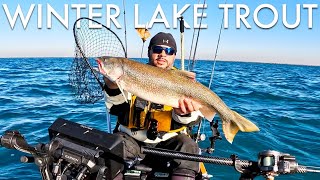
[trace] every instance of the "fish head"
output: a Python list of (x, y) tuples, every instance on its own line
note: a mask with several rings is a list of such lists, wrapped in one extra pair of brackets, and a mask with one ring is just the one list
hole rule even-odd
[(106, 77), (110, 80), (114, 82), (120, 78), (124, 73), (123, 69), (122, 62), (121, 58), (109, 57), (104, 56), (102, 57), (98, 57), (96, 60), (98, 64), (99, 73), (100, 73)]

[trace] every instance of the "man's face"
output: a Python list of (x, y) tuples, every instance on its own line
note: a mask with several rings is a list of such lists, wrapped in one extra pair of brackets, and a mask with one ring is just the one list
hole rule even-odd
[(173, 66), (175, 58), (175, 53), (171, 55), (166, 53), (167, 52), (169, 52), (165, 50), (161, 50), (161, 48), (170, 48), (169, 46), (161, 45), (156, 45), (151, 48), (148, 53), (149, 59), (149, 64), (165, 69), (171, 69)]

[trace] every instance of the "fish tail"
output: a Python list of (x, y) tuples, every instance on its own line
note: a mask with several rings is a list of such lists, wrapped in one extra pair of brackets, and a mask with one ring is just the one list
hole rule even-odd
[(233, 117), (234, 118), (226, 119), (222, 118), (223, 125), (223, 129), (226, 139), (231, 143), (232, 143), (235, 136), (239, 130), (243, 132), (248, 132), (259, 131), (259, 128), (252, 122), (247, 119), (236, 112), (231, 110), (232, 115), (229, 117)]

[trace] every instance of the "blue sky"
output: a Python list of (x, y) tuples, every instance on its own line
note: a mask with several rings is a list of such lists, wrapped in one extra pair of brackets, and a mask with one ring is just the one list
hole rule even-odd
[[(320, 66), (319, 54), (320, 40), (320, 7), (313, 9), (313, 25), (312, 29), (308, 28), (308, 10), (303, 8), (303, 4), (313, 4), (320, 6), (319, 1), (303, 0), (292, 0), (288, 1), (282, 0), (261, 0), (257, 1), (241, 0), (228, 0), (226, 4), (232, 4), (235, 8), (228, 10), (228, 28), (223, 30), (217, 59), (229, 61), (245, 61), (316, 65)], [(123, 4), (121, 0), (112, 0), (106, 1), (96, 0), (92, 1), (76, 0), (67, 1), (59, 0), (50, 0), (44, 1), (26, 0), (22, 1), (2, 0), (2, 5), (0, 11), (0, 57), (72, 57), (74, 53), (74, 41), (72, 31), (73, 24), (76, 19), (76, 11), (71, 8), (71, 4), (86, 4), (86, 9), (81, 10), (82, 16), (88, 16), (89, 4), (102, 4), (103, 9), (95, 9), (94, 12), (103, 14), (101, 18), (94, 19), (105, 24), (106, 4), (113, 4), (119, 7), (121, 12), (117, 19), (122, 27), (118, 29), (113, 25), (110, 26), (124, 42)], [(185, 11), (183, 15), (186, 21), (192, 28), (194, 19), (193, 6), (199, 2), (198, 0), (164, 0), (160, 1), (142, 0), (126, 0), (127, 37), (128, 39), (128, 57), (140, 57), (142, 42), (133, 27), (136, 17), (141, 25), (150, 22), (158, 4), (160, 4), (171, 28), (166, 28), (163, 23), (154, 24), (149, 30), (153, 36), (160, 31), (169, 32), (173, 34), (180, 48), (180, 34), (179, 29), (174, 29), (172, 17), (174, 4), (176, 4), (179, 10), (187, 4), (191, 6)], [(208, 7), (205, 10), (207, 17), (203, 19), (203, 23), (209, 27), (201, 30), (196, 59), (213, 59), (215, 50), (221, 21), (223, 14), (223, 9), (219, 9), (219, 4), (224, 4), (226, 0), (207, 0)], [(258, 26), (253, 19), (255, 9), (264, 3), (275, 8), (279, 15), (277, 23), (271, 28), (267, 29), (263, 29)], [(4, 3), (8, 8), (12, 16), (19, 4), (26, 16), (31, 4), (35, 4), (35, 8), (31, 16), (27, 27), (25, 30), (19, 18), (12, 30), (5, 13)], [(47, 3), (51, 6), (64, 18), (64, 4), (68, 4), (69, 8), (68, 19), (68, 30), (55, 18), (52, 19), (52, 29), (47, 29)], [(247, 18), (248, 23), (251, 27), (251, 29), (246, 28), (242, 22), (240, 28), (236, 28), (236, 6), (246, 6), (250, 12)], [(289, 29), (284, 26), (282, 20), (283, 14), (282, 5), (287, 4), (287, 15), (288, 23), (293, 24), (296, 20), (296, 5), (300, 3), (301, 7), (300, 23), (299, 26), (293, 29)], [(268, 24), (272, 22), (274, 15), (269, 9), (265, 8), (258, 13), (258, 20), (264, 24)], [(193, 29), (185, 29), (185, 55), (188, 59), (192, 39)], [(37, 20), (39, 3), (42, 5), (42, 29), (37, 28), (38, 18)], [(134, 16), (134, 5), (139, 4), (139, 17)], [(146, 48), (150, 39), (148, 39), (145, 44), (144, 55), (146, 58)], [(238, 13), (243, 14), (243, 9)], [(201, 14), (201, 8), (197, 11)]]

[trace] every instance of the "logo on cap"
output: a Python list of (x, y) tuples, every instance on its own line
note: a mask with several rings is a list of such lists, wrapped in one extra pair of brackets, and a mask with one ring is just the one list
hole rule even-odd
[(169, 41), (170, 40), (164, 40), (163, 38), (163, 42), (164, 44), (166, 42), (168, 45)]

